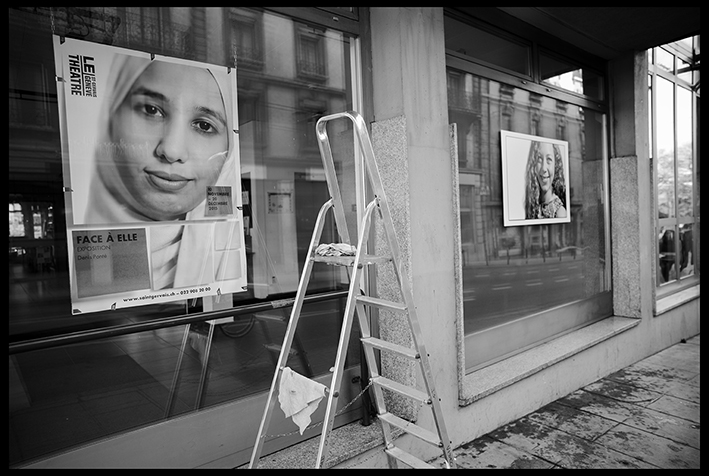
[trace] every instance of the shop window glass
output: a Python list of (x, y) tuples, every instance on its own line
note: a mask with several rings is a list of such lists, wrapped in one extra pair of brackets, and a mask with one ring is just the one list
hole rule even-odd
[(679, 57), (677, 58), (678, 64), (677, 74), (678, 78), (688, 83), (692, 83), (693, 73), (693, 66), (691, 62)]
[(21, 204), (17, 203), (9, 203), (9, 237), (21, 237), (25, 236), (24, 223), (24, 216)]
[(530, 46), (519, 40), (512, 40), (497, 34), (493, 34), (483, 29), (474, 27), (467, 23), (445, 16), (444, 23), (446, 48), (454, 53), (468, 57), (486, 64), (496, 66), (505, 70), (525, 75), (530, 75)]
[[(605, 114), (463, 71), (449, 68), (449, 121), (457, 125), (458, 135), (461, 241), (466, 366), (469, 370), (519, 350), (553, 335), (607, 316), (610, 312), (610, 289), (604, 204), (605, 148)], [(566, 207), (571, 217), (570, 223), (504, 227), (503, 210), (500, 130), (568, 141), (569, 201)], [(542, 324), (548, 311), (561, 306), (571, 306), (568, 314), (575, 314), (574, 319), (552, 318), (552, 323)], [(524, 321), (524, 330), (512, 326)], [(505, 328), (504, 335), (494, 335), (497, 330)], [(537, 328), (531, 323), (540, 322)]]
[(658, 218), (664, 218), (675, 217), (675, 173), (674, 162), (675, 144), (674, 140), (675, 122), (675, 113), (674, 90), (673, 83), (661, 77), (656, 82), (657, 96), (656, 106), (657, 110), (657, 126), (656, 130), (657, 158)]
[[(698, 228), (699, 202), (697, 157), (699, 148), (698, 123), (699, 112), (698, 85), (698, 36), (670, 45), (649, 50), (650, 66), (649, 85), (651, 156), (654, 160), (657, 247), (656, 276), (659, 297), (664, 297), (698, 283), (699, 265), (699, 232)], [(675, 76), (674, 62), (675, 58), (678, 66)], [(670, 47), (678, 56), (669, 52)]]
[(674, 73), (674, 63), (675, 57), (673, 54), (662, 48), (655, 48), (655, 63), (658, 67), (667, 72)]
[[(200, 298), (78, 315), (72, 315), (62, 174), (51, 34), (225, 66), (237, 65), (237, 77), (241, 174), (248, 281), (247, 291), (219, 297), (235, 309), (235, 316), (214, 322), (198, 322), (19, 353), (10, 357), (10, 466), (45, 455), (226, 402), (251, 400), (244, 398), (268, 392), (317, 212), (329, 196), (314, 132), (315, 121), (323, 115), (353, 109), (351, 49), (354, 40), (350, 34), (324, 27), (318, 29), (291, 18), (257, 9), (180, 7), (18, 7), (10, 10), (10, 38), (11, 116), (17, 122), (38, 121), (55, 127), (44, 134), (10, 133), (10, 296), (9, 329), (12, 344), (84, 331), (158, 321), (186, 315), (196, 316), (213, 306)], [(290, 366), (303, 375), (316, 378), (326, 375), (334, 362), (348, 281), (342, 269), (315, 264), (308, 293), (318, 298), (304, 305)], [(345, 121), (329, 132), (348, 218), (356, 218), (352, 129)], [(245, 409), (247, 425), (238, 431), (245, 447), (252, 445), (259, 416)], [(359, 375), (358, 329), (354, 327), (346, 364)], [(301, 436), (277, 426), (270, 431), (288, 435), (268, 445), (264, 453), (296, 442)], [(346, 376), (341, 399), (343, 407), (360, 391), (360, 384)], [(337, 417), (336, 426), (361, 417), (360, 400)], [(323, 240), (335, 241), (334, 223), (327, 222)], [(23, 63), (23, 58), (39, 58), (37, 66)], [(40, 121), (39, 111), (52, 112)]]
[(49, 109), (45, 95), (48, 90), (46, 82), (48, 77), (44, 65), (35, 61), (28, 61), (24, 58), (11, 59), (9, 75), (9, 123), (13, 125), (33, 128), (49, 126)]
[(565, 60), (553, 56), (553, 55), (541, 53), (540, 56), (540, 73), (542, 82), (546, 84), (579, 94), (588, 96), (597, 100), (604, 100), (603, 80), (603, 76), (595, 72), (588, 68), (582, 68)]

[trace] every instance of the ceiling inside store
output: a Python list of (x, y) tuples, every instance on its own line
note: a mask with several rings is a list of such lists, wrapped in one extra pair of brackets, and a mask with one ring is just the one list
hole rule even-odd
[(502, 11), (602, 58), (611, 59), (631, 50), (641, 50), (671, 42), (700, 33), (700, 7), (497, 7)]

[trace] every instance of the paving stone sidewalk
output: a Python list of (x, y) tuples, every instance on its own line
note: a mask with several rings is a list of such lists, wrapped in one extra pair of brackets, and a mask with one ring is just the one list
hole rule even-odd
[[(600, 469), (609, 468), (668, 469), (700, 469), (700, 336), (698, 335), (607, 376), (454, 450), (458, 469), (510, 468), (523, 469)], [(440, 466), (443, 460), (440, 456), (431, 463)]]

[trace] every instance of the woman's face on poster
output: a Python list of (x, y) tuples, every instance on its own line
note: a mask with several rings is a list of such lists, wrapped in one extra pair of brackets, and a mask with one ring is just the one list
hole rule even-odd
[(182, 217), (205, 199), (207, 187), (215, 184), (228, 154), (228, 132), (227, 115), (219, 87), (210, 73), (205, 69), (158, 61), (154, 62), (140, 75), (111, 119), (111, 138), (114, 144), (114, 157), (121, 177), (128, 191), (141, 207), (144, 214), (155, 220), (170, 220)]
[(547, 143), (541, 142), (536, 160), (535, 171), (539, 185), (543, 194), (550, 190), (554, 176), (555, 158), (553, 146), (551, 143)]

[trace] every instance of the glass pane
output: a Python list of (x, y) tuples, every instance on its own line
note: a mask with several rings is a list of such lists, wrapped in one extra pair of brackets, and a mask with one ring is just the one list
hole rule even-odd
[(679, 254), (680, 252), (679, 260), (680, 278), (693, 275), (695, 271), (694, 266), (694, 253), (693, 224), (684, 224), (679, 226), (680, 230), (680, 241), (679, 245), (680, 247)]
[(674, 87), (672, 83), (662, 78), (657, 75), (656, 108), (656, 115), (657, 170), (658, 218), (675, 217), (675, 187), (674, 132), (675, 128), (674, 113)]
[(540, 56), (540, 71), (542, 82), (573, 92), (589, 96), (595, 99), (604, 100), (603, 77), (590, 70), (581, 68), (569, 62), (542, 53)]
[(658, 234), (659, 238), (658, 273), (658, 283), (663, 284), (668, 282), (677, 278), (676, 268), (675, 264), (677, 251), (676, 252), (675, 231), (673, 227), (667, 227), (661, 226)]
[(678, 57), (678, 66), (677, 77), (691, 84), (692, 80), (692, 72), (690, 68), (690, 63)]
[[(238, 120), (248, 280), (248, 291), (220, 296), (234, 305), (262, 305), (266, 311), (236, 314), (233, 321), (193, 324), (10, 356), (10, 465), (19, 462), (224, 402), (238, 400), (269, 389), (317, 213), (329, 196), (315, 134), (315, 122), (323, 115), (352, 109), (350, 37), (339, 31), (312, 27), (279, 15), (249, 9), (211, 8), (206, 25), (185, 9), (104, 7), (68, 8), (70, 15), (56, 15), (56, 34), (67, 34), (80, 27), (89, 41), (231, 66), (237, 49)], [(14, 341), (201, 312), (209, 307), (201, 299), (79, 315), (72, 315), (61, 157), (51, 151), (61, 151), (48, 9), (12, 10), (10, 53), (12, 58), (32, 57), (42, 61), (50, 90), (31, 91), (53, 111), (54, 130), (30, 130), (10, 127), (10, 339)], [(304, 304), (288, 365), (301, 374), (317, 377), (328, 373), (334, 361), (344, 307), (341, 297)], [(356, 214), (352, 124), (347, 119), (327, 127), (348, 221), (354, 227)], [(308, 291), (346, 291), (347, 276), (343, 269), (316, 263)], [(354, 323), (346, 365), (359, 369), (359, 331)], [(350, 379), (343, 383), (340, 407), (353, 402), (352, 389), (361, 387)], [(361, 402), (356, 400), (338, 420), (338, 425), (360, 417)], [(252, 428), (237, 428), (244, 456), (254, 441), (247, 437)], [(325, 242), (337, 241), (331, 218), (321, 239)], [(287, 433), (275, 424), (272, 433)], [(41, 81), (28, 85), (37, 90)]]
[(652, 80), (653, 76), (649, 73), (648, 78), (648, 94), (647, 98), (648, 110), (649, 114), (648, 115), (648, 153), (650, 158), (653, 158), (653, 145), (654, 141), (653, 132), (653, 122), (655, 117), (653, 109), (654, 103), (652, 99)]
[(455, 52), (489, 64), (501, 67), (507, 70), (523, 74), (529, 75), (529, 46), (506, 39), (452, 18), (445, 16), (444, 21), (445, 38), (446, 48)]
[(655, 48), (656, 56), (655, 62), (657, 66), (669, 72), (674, 72), (674, 62), (675, 56), (662, 48)]
[(692, 93), (688, 90), (681, 87), (677, 87), (677, 205), (679, 217), (693, 216), (693, 179), (693, 133), (692, 108)]
[[(454, 98), (469, 98), (453, 103), (449, 94), (449, 122), (457, 124), (459, 163), (479, 164), (477, 168), (460, 168), (461, 197), (460, 202), (462, 252), (464, 257), (463, 279), (465, 334), (485, 329), (566, 303), (594, 296), (607, 290), (604, 227), (602, 198), (604, 144), (603, 139), (603, 116), (563, 102), (468, 73), (450, 69), (448, 77), (459, 79), (449, 84), (449, 90), (465, 88), (465, 94), (455, 94)], [(500, 129), (569, 141), (570, 224), (503, 227)]]

